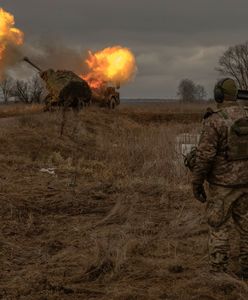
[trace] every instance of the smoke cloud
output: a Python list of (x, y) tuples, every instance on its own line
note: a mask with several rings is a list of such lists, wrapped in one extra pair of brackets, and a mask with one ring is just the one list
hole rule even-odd
[[(19, 63), (23, 56), (21, 48), (15, 45), (11, 44), (6, 44), (6, 48), (5, 48), (3, 57), (2, 58), (0, 61), (0, 79), (4, 79), (7, 75), (8, 74), (8, 70), (15, 66)], [(6, 52), (7, 54), (6, 56), (5, 54)]]
[(14, 16), (10, 13), (0, 8), (0, 79), (5, 77), (6, 69), (13, 65), (18, 61), (21, 54), (20, 48), (23, 43), (24, 35), (22, 31), (15, 27), (15, 21)]
[[(23, 57), (28, 57), (33, 63), (43, 70), (49, 69), (60, 70), (70, 70), (78, 74), (81, 74), (87, 71), (87, 67), (85, 63), (87, 56), (88, 51), (78, 48), (74, 48), (70, 47), (63, 42), (45, 41), (37, 41), (24, 45), (19, 51), (18, 55), (15, 59), (15, 64), (6, 64), (9, 68), (8, 72), (13, 77), (26, 79), (33, 76), (37, 72), (34, 68), (23, 61)], [(10, 61), (14, 62), (10, 57)]]

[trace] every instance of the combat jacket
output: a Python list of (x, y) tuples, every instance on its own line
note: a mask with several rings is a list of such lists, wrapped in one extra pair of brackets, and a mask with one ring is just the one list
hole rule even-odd
[(203, 121), (203, 127), (198, 147), (196, 153), (196, 160), (192, 175), (193, 175), (192, 183), (202, 184), (206, 180), (211, 184), (230, 187), (248, 186), (248, 160), (228, 161), (226, 157), (227, 140), (228, 132), (228, 126), (222, 116), (223, 111), (225, 113), (234, 121), (246, 116), (246, 112), (244, 108), (240, 106), (235, 102), (223, 104), (222, 105), (221, 109), (214, 112)]

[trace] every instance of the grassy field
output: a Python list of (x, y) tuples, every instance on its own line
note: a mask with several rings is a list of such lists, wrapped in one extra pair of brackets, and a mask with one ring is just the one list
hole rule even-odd
[(31, 114), (38, 113), (43, 111), (43, 106), (39, 104), (33, 104), (25, 105), (21, 103), (18, 103), (14, 104), (1, 104), (0, 107), (0, 118), (9, 118), (7, 117), (22, 115), (27, 114)]
[(200, 119), (207, 105), (195, 105), (169, 104), (165, 105), (124, 106), (115, 111), (93, 108), (87, 108), (78, 115), (68, 112), (63, 136), (60, 136), (62, 118), (60, 112), (28, 114), (18, 111), (19, 116), (0, 119), (0, 180), (1, 214), (0, 223), (2, 231), (0, 257), (1, 272), (0, 277), (0, 299), (56, 300), (71, 299), (131, 300), (138, 299), (201, 300), (248, 299), (248, 287), (232, 273), (237, 270), (237, 247), (233, 246), (233, 262), (229, 273), (215, 276), (208, 271), (207, 242), (207, 229), (204, 213), (205, 207), (192, 198), (190, 186), (190, 175), (183, 166), (181, 156), (175, 146), (177, 135), (187, 132), (198, 133), (200, 129)]

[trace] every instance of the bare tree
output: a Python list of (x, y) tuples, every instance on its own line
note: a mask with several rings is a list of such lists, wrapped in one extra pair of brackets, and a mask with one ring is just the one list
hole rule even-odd
[(30, 103), (29, 100), (29, 89), (28, 82), (26, 81), (18, 80), (16, 81), (15, 92), (16, 96), (18, 97), (20, 101), (26, 103)]
[(189, 101), (202, 100), (206, 98), (207, 94), (205, 89), (204, 86), (203, 86), (199, 84), (195, 84), (192, 80), (188, 79), (184, 79), (180, 81), (178, 88), (178, 93), (177, 93), (180, 98), (180, 100), (185, 101), (183, 102)]
[(207, 95), (207, 93), (204, 87), (205, 86), (203, 86), (199, 84), (198, 83), (195, 87), (195, 99), (199, 100), (203, 100), (206, 99)]
[(7, 103), (9, 98), (13, 95), (14, 83), (13, 79), (10, 77), (6, 77), (4, 80), (0, 81), (0, 87), (2, 90), (4, 101), (6, 103)]
[(32, 103), (40, 103), (42, 100), (42, 95), (44, 91), (44, 86), (39, 76), (36, 75), (30, 80), (29, 84), (30, 94), (30, 98), (29, 102)]
[(191, 101), (195, 100), (195, 85), (193, 81), (189, 79), (184, 79), (179, 83), (178, 90), (178, 95), (182, 101)]
[(20, 101), (25, 103), (28, 104), (35, 103), (39, 103), (41, 102), (43, 97), (43, 93), (45, 92), (45, 88), (39, 76), (35, 76), (28, 81), (18, 80), (15, 83), (15, 94), (19, 99)]
[(248, 89), (248, 42), (245, 43), (230, 47), (226, 50), (219, 60), (219, 66), (217, 69), (222, 75), (226, 75), (231, 76), (235, 78), (238, 84), (240, 89)]

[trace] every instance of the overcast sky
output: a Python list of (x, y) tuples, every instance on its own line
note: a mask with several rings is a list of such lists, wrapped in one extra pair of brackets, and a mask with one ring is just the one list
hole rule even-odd
[(97, 50), (107, 46), (118, 45), (129, 47), (135, 54), (138, 66), (138, 73), (135, 80), (122, 89), (122, 96), (126, 97), (167, 98), (176, 97), (177, 89), (180, 79), (189, 78), (205, 86), (210, 96), (212, 95), (212, 88), (219, 75), (215, 70), (220, 56), (227, 47), (248, 40), (247, 32), (248, 24), (248, 0), (242, 0), (41, 0), (0, 0), (0, 6), (14, 14), (16, 19), (16, 25), (25, 32), (26, 41), (31, 44), (33, 40), (48, 38), (61, 41), (74, 47)]

